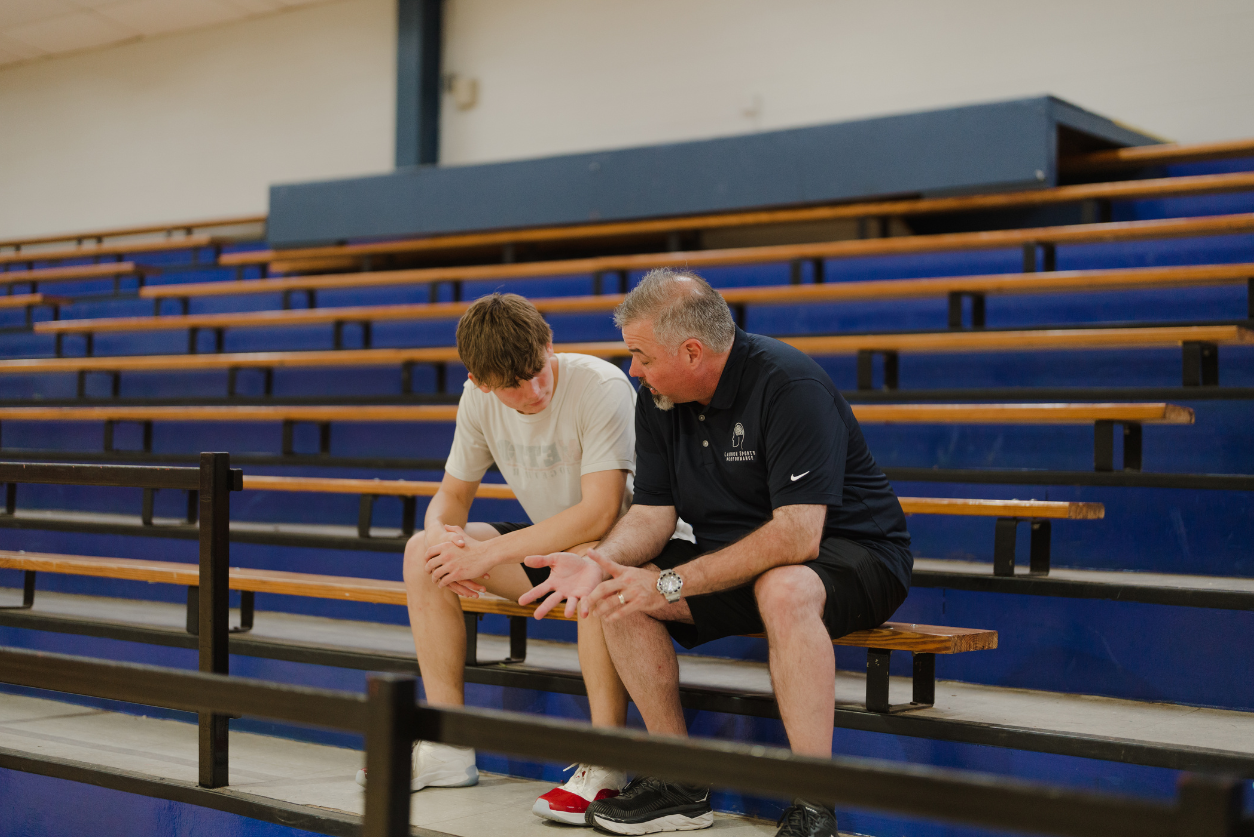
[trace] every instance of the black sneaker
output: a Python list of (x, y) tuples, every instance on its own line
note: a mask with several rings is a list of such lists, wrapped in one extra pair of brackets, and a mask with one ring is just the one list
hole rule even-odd
[(833, 812), (825, 807), (812, 804), (796, 798), (791, 806), (785, 809), (778, 822), (779, 828), (775, 837), (838, 837), (837, 821)]
[(710, 827), (714, 822), (707, 789), (666, 782), (652, 777), (641, 776), (632, 780), (617, 797), (592, 802), (587, 809), (584, 822), (600, 831), (622, 835), (641, 835), (667, 831), (695, 830)]

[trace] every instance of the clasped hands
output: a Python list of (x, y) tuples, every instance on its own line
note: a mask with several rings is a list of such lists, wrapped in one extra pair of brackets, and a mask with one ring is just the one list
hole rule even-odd
[(447, 587), (460, 596), (477, 599), (487, 589), (476, 580), (489, 578), (489, 570), (500, 561), (485, 548), (485, 542), (468, 536), (462, 527), (445, 524), (444, 531), (428, 542), (424, 567), (439, 587)]
[(535, 617), (540, 620), (562, 601), (566, 601), (564, 613), (567, 618), (574, 618), (577, 609), (580, 619), (593, 615), (610, 622), (634, 612), (651, 612), (668, 603), (656, 588), (659, 571), (621, 565), (601, 556), (594, 547), (584, 556), (562, 552), (541, 556), (528, 556), (525, 560), (526, 565), (533, 568), (550, 567), (550, 576), (519, 598), (519, 603), (525, 605), (545, 598), (535, 611)]

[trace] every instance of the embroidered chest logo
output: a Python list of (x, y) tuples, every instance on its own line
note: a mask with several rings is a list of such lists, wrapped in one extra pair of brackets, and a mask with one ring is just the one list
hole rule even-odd
[(742, 423), (738, 422), (733, 427), (731, 442), (732, 449), (724, 452), (726, 462), (740, 462), (751, 461), (756, 458), (756, 451), (744, 449), (746, 432)]

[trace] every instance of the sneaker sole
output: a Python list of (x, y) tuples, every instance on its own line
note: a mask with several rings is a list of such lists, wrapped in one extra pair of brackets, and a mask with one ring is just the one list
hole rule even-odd
[(411, 781), (411, 793), (427, 788), (457, 788), (477, 785), (479, 780), (478, 771), (471, 774), (461, 773), (446, 777), (441, 777), (419, 784), (417, 780)]
[(533, 806), (532, 812), (541, 818), (569, 825), (587, 827), (585, 812), (578, 813), (554, 810), (542, 799), (538, 799)]
[(622, 835), (640, 835), (670, 831), (699, 830), (713, 826), (713, 812), (709, 811), (695, 817), (678, 814), (669, 815), (651, 820), (639, 822), (620, 822), (593, 815), (594, 826), (599, 830)]

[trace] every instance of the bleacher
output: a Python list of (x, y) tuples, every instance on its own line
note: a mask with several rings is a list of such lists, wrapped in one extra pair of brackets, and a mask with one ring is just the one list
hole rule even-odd
[[(1094, 786), (1155, 787), (1180, 769), (1254, 776), (1254, 672), (1242, 647), (1254, 608), (1254, 452), (1248, 423), (1254, 376), (1254, 144), (1196, 148), (1132, 149), (1061, 161), (1059, 169), (1079, 182), (1042, 190), (459, 235), (281, 251), (213, 229), (257, 223), (243, 218), (1, 244), (0, 351), (0, 461), (190, 464), (205, 450), (227, 450), (245, 474), (232, 502), (231, 588), (240, 593), (240, 625), (230, 647), (254, 676), (313, 683), (341, 682), (360, 669), (417, 670), (413, 657), (385, 648), (292, 639), (294, 619), (404, 626), (400, 553), (442, 471), (463, 373), (453, 348), (453, 325), (470, 300), (499, 288), (531, 297), (552, 323), (557, 348), (622, 360), (626, 353), (607, 313), (647, 268), (688, 264), (724, 292), (743, 328), (784, 339), (817, 358), (848, 398), (910, 518), (916, 561), (913, 590), (891, 625), (837, 647), (838, 667), (859, 677), (857, 695), (841, 685), (836, 752), (869, 754), (886, 747), (919, 764), (961, 765), (1029, 777), (1064, 768)], [(9, 483), (0, 528), (1, 644), (74, 652), (82, 636), (127, 642), (100, 646), (100, 655), (143, 662), (152, 646), (194, 647), (196, 498), (186, 491), (118, 492)], [(545, 662), (572, 655), (573, 627), (560, 619), (528, 624), (526, 608), (477, 600), (465, 606), (471, 636), (510, 650), (504, 663), (481, 663), (472, 641), (467, 660), (472, 703), (579, 717), (577, 674)], [(692, 680), (683, 689), (694, 733), (780, 743), (782, 732), (765, 689)], [(703, 232), (832, 219), (858, 220), (858, 239), (704, 249)], [(515, 520), (522, 511), (494, 473), (481, 489), (472, 519)], [(1087, 221), (997, 227), (997, 212), (1059, 206), (1080, 207)], [(690, 656), (761, 663), (765, 641), (749, 637), (722, 640)], [(1154, 728), (1153, 711), (1162, 703), (1200, 709), (1168, 733)], [(553, 778), (553, 769), (491, 756), (489, 769)], [(1152, 178), (1102, 180), (1153, 166)], [(1038, 717), (1015, 715), (1025, 705), (1054, 708)], [(569, 244), (594, 254), (551, 258)], [(527, 657), (527, 632), (546, 650)], [(752, 808), (727, 795), (724, 807)]]

